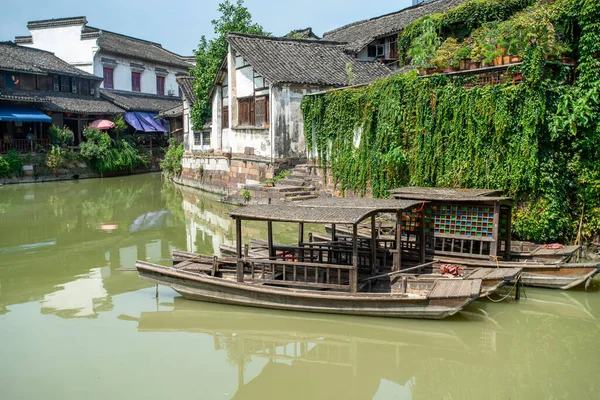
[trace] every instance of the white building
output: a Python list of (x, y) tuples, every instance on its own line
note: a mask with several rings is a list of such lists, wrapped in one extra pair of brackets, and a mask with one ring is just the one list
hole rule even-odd
[(469, 0), (413, 0), (413, 6), (401, 10), (396, 12), (352, 23), (323, 34), (323, 40), (334, 41), (346, 43), (345, 50), (360, 60), (369, 61), (378, 60), (389, 65), (392, 69), (397, 67), (399, 55), (397, 43), (398, 35), (406, 26), (424, 16), (445, 12), (464, 3)]
[[(379, 63), (358, 61), (344, 52), (344, 44), (317, 40), (296, 39), (237, 34), (230, 34), (226, 37), (229, 44), (228, 52), (211, 90), (210, 97), (212, 104), (212, 120), (210, 138), (210, 148), (216, 151), (252, 154), (273, 159), (306, 158), (306, 149), (300, 104), (304, 95), (327, 89), (368, 82), (390, 74), (392, 70)], [(348, 76), (351, 68), (353, 78)]]
[[(125, 92), (145, 94), (134, 98), (139, 102), (152, 97), (170, 98), (174, 101), (181, 101), (176, 78), (176, 74), (187, 74), (189, 69), (193, 64), (189, 57), (181, 56), (163, 48), (160, 44), (119, 34), (88, 26), (86, 17), (72, 17), (28, 22), (27, 27), (32, 35), (16, 37), (16, 43), (21, 46), (34, 47), (52, 52), (58, 57), (87, 72), (103, 78), (100, 88), (105, 91), (114, 90), (120, 93)], [(155, 111), (151, 106), (147, 111)]]

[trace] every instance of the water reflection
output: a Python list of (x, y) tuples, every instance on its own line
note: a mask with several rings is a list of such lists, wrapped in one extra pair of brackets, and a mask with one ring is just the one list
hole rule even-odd
[(121, 268), (132, 268), (137, 258), (160, 262), (170, 258), (172, 249), (185, 247), (184, 223), (176, 218), (166, 205), (166, 200), (161, 191), (162, 181), (158, 174), (132, 177), (52, 183), (39, 185), (20, 185), (0, 188), (0, 225), (2, 229), (0, 233), (0, 313), (8, 311), (8, 306), (35, 300), (40, 301), (42, 313), (52, 313), (65, 318), (97, 316), (98, 312), (111, 310), (112, 296), (149, 286), (140, 280), (114, 270)]
[[(529, 289), (520, 303), (477, 301), (455, 317), (442, 321), (421, 321), (318, 315), (235, 307), (182, 300), (170, 289), (161, 289), (159, 299), (154, 298), (154, 289), (139, 279), (136, 273), (119, 270), (132, 267), (138, 258), (168, 265), (172, 249), (206, 253), (216, 252), (221, 244), (233, 245), (234, 229), (227, 214), (231, 208), (202, 193), (163, 182), (158, 174), (123, 178), (0, 187), (0, 338), (6, 344), (0, 352), (5, 367), (0, 374), (0, 385), (6, 398), (184, 398), (415, 399), (498, 399), (595, 398), (600, 389), (596, 375), (600, 357), (597, 347), (600, 311), (600, 277), (596, 278), (590, 292)], [(276, 241), (288, 244), (298, 239), (295, 224), (275, 224)], [(246, 238), (266, 239), (265, 223), (244, 223)], [(162, 379), (147, 380), (158, 373)]]
[[(212, 336), (215, 351), (225, 353), (231, 365), (238, 369), (237, 390), (233, 398), (351, 398), (355, 399), (390, 398), (422, 399), (437, 398), (471, 398), (474, 391), (480, 396), (493, 399), (520, 398), (560, 398), (563, 393), (582, 399), (590, 388), (594, 372), (586, 371), (568, 380), (563, 379), (565, 365), (596, 364), (598, 352), (587, 355), (573, 351), (587, 345), (594, 349), (599, 325), (594, 315), (580, 302), (559, 296), (555, 301), (543, 290), (530, 290), (530, 299), (518, 304), (499, 305), (488, 302), (478, 302), (456, 317), (444, 322), (394, 320), (278, 312), (194, 302), (175, 297), (173, 311), (141, 312), (138, 324), (139, 332), (183, 332)], [(562, 318), (566, 314), (574, 319), (568, 320)]]

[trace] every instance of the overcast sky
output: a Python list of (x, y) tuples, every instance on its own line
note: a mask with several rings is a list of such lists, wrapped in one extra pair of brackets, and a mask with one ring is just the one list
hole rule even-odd
[[(198, 0), (194, 1), (182, 0), (105, 0), (99, 1), (65, 0), (56, 1), (40, 0), (19, 0), (5, 4), (0, 15), (0, 40), (14, 40), (15, 36), (28, 35), (27, 21), (34, 20), (85, 15), (90, 26), (160, 43), (167, 49), (183, 55), (191, 55), (202, 35), (213, 37), (213, 29), (210, 21), (217, 18), (217, 8), (221, 0)], [(294, 29), (312, 27), (315, 33), (320, 36), (327, 31), (358, 20), (369, 18), (396, 11), (411, 5), (411, 0), (384, 1), (344, 0), (297, 0), (293, 1), (253, 0), (245, 0), (244, 4), (252, 14), (253, 20), (275, 35), (280, 36)]]

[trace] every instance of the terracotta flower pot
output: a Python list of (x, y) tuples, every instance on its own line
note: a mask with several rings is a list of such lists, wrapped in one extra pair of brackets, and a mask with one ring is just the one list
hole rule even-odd
[(467, 59), (461, 59), (459, 63), (459, 69), (462, 70), (468, 70), (469, 68), (469, 60)]
[(447, 67), (443, 69), (443, 73), (447, 73), (458, 72), (459, 70), (458, 68), (452, 67)]
[(503, 65), (503, 58), (502, 56), (498, 56), (494, 58), (493, 62), (494, 66), (499, 66)]
[(479, 69), (481, 65), (481, 63), (477, 61), (471, 61), (469, 64), (469, 69), (472, 70)]
[(511, 60), (511, 57), (507, 55), (506, 55), (502, 57), (503, 65), (506, 64), (510, 64)]
[(514, 55), (510, 57), (510, 60), (512, 64), (521, 62), (521, 58), (518, 56), (514, 56)]

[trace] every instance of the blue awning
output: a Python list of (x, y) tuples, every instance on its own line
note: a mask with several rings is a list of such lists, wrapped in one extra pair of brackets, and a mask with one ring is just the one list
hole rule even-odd
[(4, 105), (0, 105), (0, 121), (11, 121), (34, 122), (52, 122), (52, 118), (47, 115), (36, 109), (17, 106)]
[(124, 115), (125, 121), (135, 129), (139, 131), (148, 132), (165, 132), (165, 128), (157, 121), (153, 117), (157, 115), (156, 113), (142, 112), (129, 112)]

